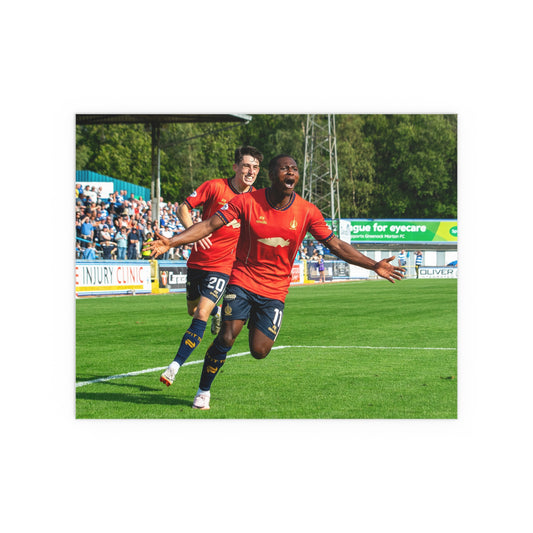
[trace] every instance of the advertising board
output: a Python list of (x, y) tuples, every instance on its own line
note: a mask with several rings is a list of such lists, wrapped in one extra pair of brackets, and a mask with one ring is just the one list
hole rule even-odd
[[(457, 220), (399, 219), (341, 219), (341, 239), (353, 243), (369, 242), (394, 243), (448, 243), (457, 242)], [(336, 232), (337, 221), (333, 221), (333, 228)], [(331, 228), (331, 221), (327, 220), (328, 224)]]
[(77, 295), (122, 294), (132, 294), (151, 293), (151, 272), (149, 262), (143, 262), (137, 261), (125, 262), (98, 260), (100, 261), (77, 261), (75, 268), (75, 290)]

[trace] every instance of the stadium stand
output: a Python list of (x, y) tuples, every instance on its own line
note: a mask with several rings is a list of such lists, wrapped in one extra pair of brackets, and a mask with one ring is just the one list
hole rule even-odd
[[(85, 174), (84, 178), (93, 176), (94, 181), (76, 181), (75, 197), (76, 259), (83, 259), (83, 253), (89, 243), (94, 243), (97, 259), (101, 259), (103, 255), (102, 246), (109, 241), (118, 244), (118, 236), (121, 232), (121, 228), (125, 226), (128, 237), (134, 227), (141, 233), (141, 241), (137, 245), (137, 259), (141, 259), (142, 244), (148, 237), (149, 233), (153, 235), (154, 225), (152, 221), (151, 200), (141, 194), (149, 190), (142, 187), (132, 186), (117, 189), (113, 187), (126, 183), (115, 179), (112, 188), (113, 192), (106, 194), (102, 185), (104, 176), (95, 173)], [(184, 230), (177, 216), (178, 203), (165, 202), (161, 198), (159, 228), (169, 237)], [(189, 246), (170, 250), (166, 259), (184, 259), (188, 257)], [(116, 260), (118, 255), (118, 246), (111, 253), (111, 259)], [(195, 211), (192, 218), (195, 222), (201, 219), (199, 212)]]

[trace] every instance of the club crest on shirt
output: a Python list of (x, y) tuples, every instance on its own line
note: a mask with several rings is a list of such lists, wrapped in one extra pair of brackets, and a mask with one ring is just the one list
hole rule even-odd
[(219, 201), (218, 202), (219, 205), (223, 205), (227, 204), (228, 200), (224, 199), (222, 199)]
[(290, 222), (289, 227), (292, 230), (296, 230), (298, 224), (296, 219), (294, 219)]

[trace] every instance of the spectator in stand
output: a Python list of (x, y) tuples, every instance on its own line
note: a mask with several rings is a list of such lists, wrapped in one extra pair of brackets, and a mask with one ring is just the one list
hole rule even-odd
[(135, 210), (131, 202), (127, 200), (124, 203), (124, 212), (126, 212), (130, 217), (134, 217), (135, 213)]
[[(80, 231), (81, 229), (81, 238), (87, 241), (92, 242), (94, 238), (94, 226), (92, 225), (90, 217), (86, 216), (82, 221)], [(88, 242), (82, 242), (82, 247), (86, 248)]]
[(108, 217), (109, 213), (108, 208), (107, 210), (108, 205), (100, 201), (99, 204), (100, 214), (103, 220), (104, 220)]
[(85, 210), (82, 199), (77, 197), (75, 206), (76, 213), (83, 214)]
[(142, 232), (143, 241), (145, 241), (148, 233), (153, 233), (152, 221), (148, 221), (143, 218), (142, 218), (140, 223), (142, 226)]
[(323, 256), (321, 253), (319, 256), (318, 265), (318, 269), (321, 283), (322, 282), (323, 284), (326, 280), (325, 275), (325, 265), (324, 261)]
[(188, 245), (184, 245), (181, 250), (181, 253), (183, 260), (188, 260), (190, 256), (191, 248), (192, 247)]
[(120, 217), (115, 217), (112, 224), (113, 224), (114, 231), (113, 232), (114, 236), (113, 239), (116, 243), (116, 238), (119, 233), (120, 235), (121, 226), (122, 228)]
[(125, 227), (129, 230), (131, 226), (130, 220), (128, 215), (126, 214), (122, 214), (120, 218), (120, 221), (121, 227)]
[(115, 250), (117, 246), (114, 242), (110, 241), (105, 241), (101, 243), (102, 253), (102, 259), (107, 260), (111, 260), (113, 259), (112, 254), (114, 250)]
[(90, 187), (91, 186), (87, 186), (84, 194), (89, 197), (92, 204), (96, 204), (98, 200), (96, 191), (94, 186)]
[(109, 232), (112, 240), (114, 240), (115, 235), (116, 231), (116, 228), (114, 224), (113, 217), (108, 215), (104, 221), (104, 224), (107, 225), (108, 229)]
[(407, 256), (405, 250), (402, 249), (399, 255), (398, 256), (398, 265), (402, 267), (406, 265), (407, 260)]
[(128, 235), (126, 227), (122, 227), (116, 236), (115, 240), (117, 244), (117, 260), (126, 260), (126, 253), (128, 245)]
[(100, 230), (100, 235), (99, 242), (103, 245), (104, 243), (108, 244), (112, 241), (112, 237), (109, 231), (109, 227), (107, 224), (103, 224), (101, 232)]
[(101, 239), (101, 233), (104, 225), (96, 221), (96, 217), (94, 217), (94, 223), (92, 222), (94, 226), (94, 233), (93, 242), (98, 243), (100, 243)]
[(127, 258), (130, 260), (134, 260), (138, 259), (139, 249), (141, 242), (141, 238), (139, 230), (134, 226), (131, 230), (128, 235), (128, 245)]
[(143, 213), (144, 213), (147, 211), (148, 207), (146, 201), (145, 202), (142, 196), (139, 196), (138, 202), (140, 211)]
[(124, 199), (122, 195), (117, 191), (115, 194), (114, 199), (114, 207), (115, 211), (119, 216), (123, 214), (124, 208)]
[(95, 244), (92, 242), (90, 242), (83, 252), (83, 259), (88, 260), (95, 260), (96, 258)]
[[(174, 233), (167, 227), (169, 226), (165, 226), (161, 228), (160, 234), (169, 239), (173, 237)], [(170, 249), (163, 254), (162, 253), (161, 259), (163, 260), (167, 260), (171, 257), (169, 256), (174, 253), (174, 249)]]
[(110, 213), (112, 213), (116, 215), (118, 214), (117, 208), (118, 208), (116, 197), (117, 193), (113, 192), (109, 197), (109, 209)]
[(421, 264), (422, 266), (423, 259), (423, 255), (421, 251), (419, 249), (416, 253), (415, 258), (415, 264), (416, 278), (419, 279), (419, 271)]
[[(151, 258), (151, 252), (149, 249), (145, 249), (143, 248), (141, 252), (141, 256), (143, 260), (150, 260)], [(152, 234), (149, 231), (146, 236), (146, 243), (152, 242), (153, 240)]]
[(91, 186), (87, 185), (83, 188), (82, 196), (85, 204), (89, 198), (90, 200), (90, 187)]
[(81, 235), (82, 216), (80, 212), (76, 212), (75, 226), (76, 232), (76, 238), (80, 238), (82, 236)]
[(140, 233), (141, 237), (141, 241), (143, 241), (145, 237), (148, 232), (147, 228), (147, 224), (145, 220), (139, 214), (133, 216), (134, 221), (136, 226)]

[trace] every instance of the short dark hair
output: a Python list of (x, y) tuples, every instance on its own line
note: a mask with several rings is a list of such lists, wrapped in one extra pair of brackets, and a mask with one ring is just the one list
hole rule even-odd
[(269, 164), (269, 174), (273, 172), (274, 171), (279, 160), (280, 159), (286, 157), (290, 158), (294, 160), (295, 160), (293, 156), (286, 154), (280, 154), (271, 159), (271, 160)]
[(248, 155), (256, 159), (261, 163), (263, 160), (263, 154), (256, 148), (252, 146), (247, 145), (243, 145), (235, 150), (234, 162), (236, 164), (240, 163), (245, 155)]

